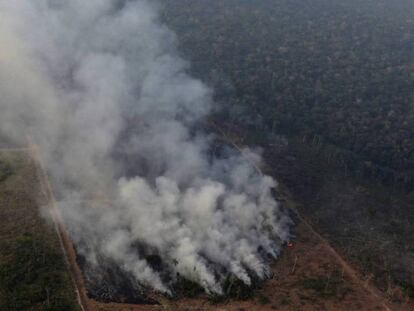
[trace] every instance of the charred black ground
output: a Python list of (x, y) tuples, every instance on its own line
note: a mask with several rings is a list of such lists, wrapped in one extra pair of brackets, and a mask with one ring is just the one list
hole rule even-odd
[(156, 300), (150, 298), (149, 295), (150, 290), (144, 288), (136, 282), (133, 276), (124, 271), (115, 263), (106, 258), (99, 258), (99, 266), (89, 264), (82, 255), (77, 254), (77, 262), (83, 273), (88, 297), (89, 297), (98, 301), (108, 303), (110, 302), (136, 304), (159, 304)]

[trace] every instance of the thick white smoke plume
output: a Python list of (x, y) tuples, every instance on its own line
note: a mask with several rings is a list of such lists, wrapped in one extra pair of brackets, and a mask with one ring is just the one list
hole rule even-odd
[[(159, 22), (155, 3), (143, 0), (22, 0), (18, 1), (0, 0), (0, 130), (2, 136), (22, 144), (28, 134), (40, 147), (41, 153), (61, 202), (62, 213), (80, 253), (92, 264), (99, 265), (102, 257), (108, 258), (142, 284), (167, 293), (177, 274), (201, 284), (208, 292), (222, 293), (221, 284), (227, 273), (232, 273), (248, 285), (253, 275), (264, 279), (269, 273), (267, 256), (277, 257), (280, 242), (288, 239), (289, 219), (280, 210), (271, 193), (275, 183), (270, 177), (259, 175), (241, 156), (229, 154), (219, 159), (212, 159), (209, 149), (209, 137), (195, 130), (195, 124), (210, 112), (212, 91), (186, 73), (187, 65), (175, 52), (175, 35)], [(162, 259), (163, 271), (156, 270), (146, 260), (147, 254), (155, 254)]]

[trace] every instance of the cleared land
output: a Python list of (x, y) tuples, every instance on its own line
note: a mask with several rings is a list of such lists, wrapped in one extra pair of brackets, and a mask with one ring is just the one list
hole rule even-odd
[[(230, 298), (210, 297), (204, 294), (196, 295), (192, 298), (168, 299), (153, 293), (152, 298), (159, 301), (160, 305), (137, 305), (101, 303), (87, 297), (72, 245), (58, 219), (55, 218), (65, 251), (62, 251), (58, 235), (52, 222), (48, 223), (40, 216), (39, 207), (46, 207), (45, 212), (53, 211), (53, 196), (50, 190), (46, 176), (39, 172), (39, 165), (32, 148), (31, 152), (8, 150), (0, 153), (1, 172), (0, 179), (0, 302), (0, 310), (79, 310), (75, 288), (69, 272), (81, 293), (83, 306), (85, 310), (206, 310), (399, 310), (413, 310), (414, 306), (398, 288), (393, 289), (392, 296), (387, 296), (372, 285), (348, 264), (305, 220), (299, 217), (295, 243), (286, 248), (280, 259), (272, 266), (274, 277), (252, 291), (242, 292), (233, 290)], [(292, 210), (297, 210), (287, 191), (283, 191), (283, 186), (279, 194), (281, 201)], [(64, 255), (69, 263), (69, 270)], [(226, 137), (227, 143), (232, 139)]]

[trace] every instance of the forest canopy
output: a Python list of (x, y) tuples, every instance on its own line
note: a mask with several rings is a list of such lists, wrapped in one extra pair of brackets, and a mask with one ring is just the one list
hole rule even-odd
[(349, 162), (360, 162), (356, 169), (367, 171), (382, 181), (400, 182), (411, 192), (414, 184), (414, 2), (405, 0), (393, 1), (337, 1), (260, 0), (252, 1), (235, 0), (219, 1), (164, 0), (164, 19), (179, 35), (180, 49), (191, 62), (194, 73), (215, 87), (217, 100), (228, 108), (226, 116), (240, 123), (260, 129), (261, 133), (267, 132), (299, 137), (310, 137), (338, 152)]

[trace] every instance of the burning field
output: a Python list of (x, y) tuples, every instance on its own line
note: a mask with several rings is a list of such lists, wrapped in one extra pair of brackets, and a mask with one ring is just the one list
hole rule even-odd
[[(75, 246), (88, 283), (107, 283), (109, 278), (118, 287), (129, 287), (133, 293), (151, 290), (174, 297), (181, 282), (192, 282), (209, 295), (222, 295), (225, 282), (231, 277), (248, 286), (271, 277), (270, 263), (278, 257), (282, 244), (289, 240), (291, 221), (271, 194), (277, 183), (270, 177), (261, 174), (238, 153), (229, 149), (212, 152), (211, 147), (214, 137), (200, 130), (198, 125), (214, 108), (211, 89), (187, 74), (188, 64), (177, 55), (174, 34), (159, 21), (157, 5), (149, 1), (41, 1), (1, 2), (2, 29), (0, 38), (3, 47), (0, 73), (1, 91), (5, 98), (1, 103), (0, 129), (3, 135), (21, 145), (29, 136), (39, 147), (41, 159), (54, 187), (62, 219)], [(92, 290), (93, 295), (112, 298), (112, 287), (99, 294), (101, 289)], [(260, 154), (247, 149), (243, 153), (260, 164)], [(106, 198), (96, 207), (83, 204), (97, 197)], [(132, 303), (142, 299), (131, 295)]]

